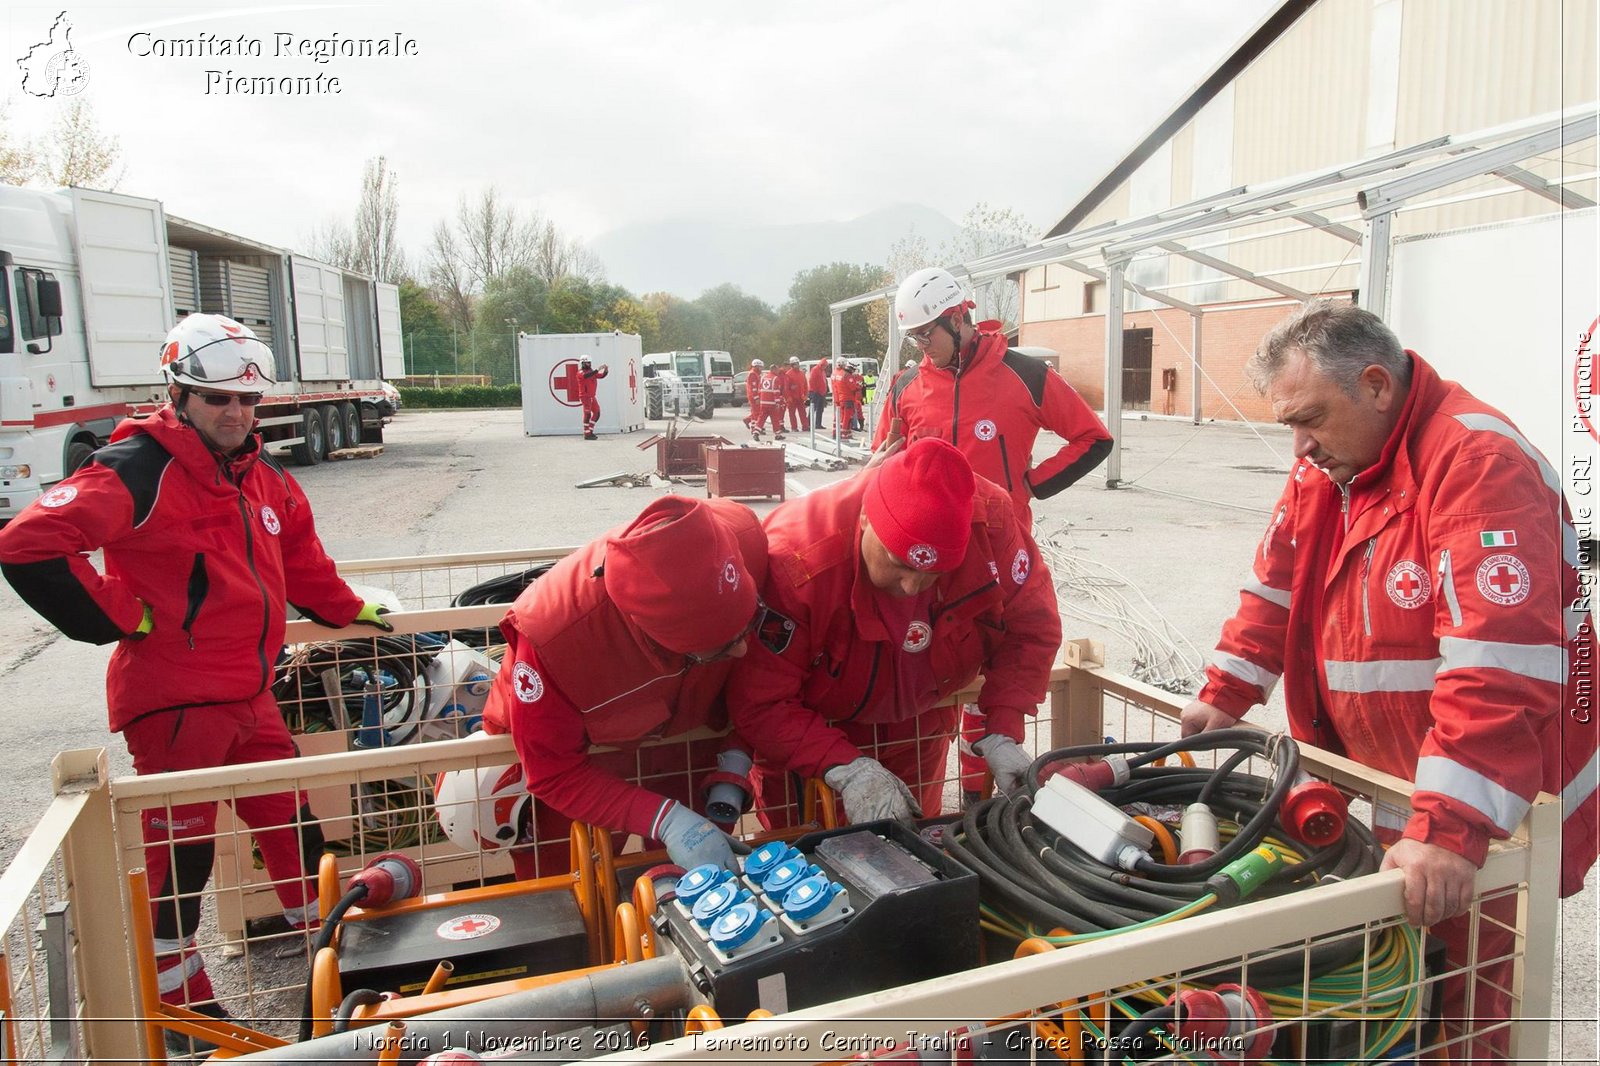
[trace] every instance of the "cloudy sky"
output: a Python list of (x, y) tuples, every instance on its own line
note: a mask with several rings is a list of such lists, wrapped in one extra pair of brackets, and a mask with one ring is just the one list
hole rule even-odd
[[(727, 0), (571, 1), (510, 3), (72, 5), (64, 9), (89, 78), (85, 92), (104, 128), (119, 137), (126, 169), (120, 191), (162, 199), (173, 214), (278, 244), (303, 247), (311, 228), (353, 208), (363, 160), (383, 153), (400, 176), (402, 238), (413, 253), (463, 193), (493, 182), (518, 205), (541, 211), (583, 240), (634, 224), (714, 216), (752, 225), (840, 221), (897, 203), (925, 204), (957, 220), (978, 200), (1018, 210), (1043, 230), (1275, 5), (1269, 0), (888, 0), (809, 0), (785, 5)], [(45, 38), (62, 7), (12, 3), (3, 15), (6, 96), (13, 127), (41, 132), (67, 101), (26, 94), (16, 60)], [(397, 37), (415, 42), (412, 56), (316, 59), (298, 53), (304, 42)], [(339, 91), (292, 96), (224, 92), (234, 78), (337, 77)], [(221, 55), (221, 43), (242, 40), (260, 55)]]

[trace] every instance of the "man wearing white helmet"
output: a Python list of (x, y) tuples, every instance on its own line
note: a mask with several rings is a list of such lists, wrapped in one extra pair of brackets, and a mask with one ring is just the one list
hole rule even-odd
[[(297, 753), (269, 687), (283, 642), (287, 603), (321, 624), (339, 627), (358, 622), (389, 630), (378, 606), (363, 603), (336, 573), (316, 534), (308, 500), (253, 433), (255, 408), (272, 382), (273, 354), (247, 327), (223, 316), (194, 313), (169, 332), (160, 354), (170, 401), (152, 414), (124, 420), (84, 467), (45, 493), (0, 532), (0, 568), (23, 600), (73, 640), (116, 645), (106, 674), (110, 730), (123, 733), (137, 773), (147, 774), (295, 757)], [(146, 812), (144, 832), (162, 1000), (222, 1016), (193, 939), (212, 862), (215, 801)], [(306, 878), (322, 849), (322, 836), (299, 794), (281, 793), (234, 800), (234, 812), (252, 829), (288, 921), (301, 927), (315, 917), (316, 893)], [(104, 550), (103, 573), (90, 565), (89, 552)]]
[(764, 419), (764, 413), (762, 409), (761, 379), (765, 365), (761, 359), (757, 358), (751, 360), (745, 383), (749, 412), (744, 421), (747, 427), (754, 433), (759, 433), (759, 427)]
[[(1111, 450), (1111, 436), (1101, 421), (1069, 384), (1040, 360), (1009, 349), (1000, 323), (991, 320), (974, 324), (969, 310), (975, 306), (950, 272), (929, 267), (913, 274), (901, 284), (894, 305), (898, 327), (922, 352), (921, 365), (901, 371), (890, 386), (874, 439), (874, 448), (885, 444), (897, 419), (908, 441), (931, 435), (948, 440), (969, 457), (975, 472), (1007, 489), (1025, 526), (1031, 527), (1031, 500), (1048, 498), (1064, 490), (1099, 464)], [(1033, 445), (1041, 429), (1050, 429), (1064, 440), (1062, 447), (1036, 466), (1032, 461)]]

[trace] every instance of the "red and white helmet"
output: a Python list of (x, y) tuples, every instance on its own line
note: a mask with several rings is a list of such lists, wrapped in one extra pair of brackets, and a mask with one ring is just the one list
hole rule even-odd
[(511, 847), (518, 842), (530, 813), (531, 796), (526, 789), (521, 764), (451, 771), (440, 774), (435, 782), (435, 813), (447, 837), (460, 848), (467, 851), (498, 850)]
[(759, 368), (764, 367), (764, 362), (758, 358), (753, 358), (749, 365), (753, 368)]
[(925, 268), (912, 274), (900, 285), (896, 298), (896, 320), (901, 331), (916, 329), (933, 321), (952, 309), (972, 306), (964, 289), (952, 274), (940, 268)]
[(788, 361), (790, 365), (798, 366), (801, 362), (798, 356), (791, 356)]
[(245, 393), (261, 392), (274, 383), (273, 373), (274, 361), (271, 350), (259, 340), (251, 329), (225, 316), (197, 312), (182, 319), (168, 334), (161, 350), (161, 364), (168, 381), (179, 386), (198, 386), (222, 392)]

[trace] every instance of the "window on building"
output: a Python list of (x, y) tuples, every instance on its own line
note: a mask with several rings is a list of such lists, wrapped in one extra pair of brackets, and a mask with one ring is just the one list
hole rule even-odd
[(1095, 314), (1104, 313), (1106, 309), (1106, 285), (1104, 281), (1091, 281), (1084, 284), (1083, 291), (1083, 314)]

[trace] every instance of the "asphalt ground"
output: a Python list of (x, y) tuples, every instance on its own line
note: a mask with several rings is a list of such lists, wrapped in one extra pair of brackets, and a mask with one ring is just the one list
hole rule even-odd
[[(1071, 570), (1102, 606), (1088, 609), (1068, 589), (1065, 635), (1105, 641), (1107, 665), (1126, 672), (1150, 656), (1148, 642), (1133, 642), (1120, 615), (1136, 609), (1148, 626), (1169, 626), (1173, 644), (1193, 646), (1192, 661), (1211, 650), (1223, 623), (1237, 607), (1237, 592), (1287, 471), (1292, 445), (1281, 427), (1188, 422), (1132, 415), (1124, 423), (1120, 489), (1108, 492), (1099, 473), (1036, 508), (1036, 533), (1058, 553), (1058, 571)], [(518, 410), (401, 412), (387, 428), (387, 446), (378, 458), (292, 469), (312, 503), (322, 541), (335, 559), (409, 556), (578, 544), (634, 516), (650, 499), (665, 492), (702, 493), (699, 484), (577, 489), (582, 480), (652, 471), (655, 451), (636, 447), (659, 423), (642, 432), (590, 442), (573, 437), (525, 437)], [(132, 772), (121, 740), (107, 732), (102, 678), (109, 651), (63, 638), (0, 586), (0, 697), (10, 772), (0, 777), (0, 859), (9, 860), (49, 801), (49, 761), (60, 750), (104, 745), (115, 774)], [(1596, 1062), (1596, 907), (1593, 874), (1584, 892), (1562, 903), (1558, 962), (1553, 981), (1556, 999), (1551, 1062)], [(723, 409), (707, 428), (737, 441), (749, 439), (738, 409)], [(800, 470), (789, 475), (793, 491), (819, 487), (846, 474)], [(1281, 702), (1254, 711), (1250, 720), (1268, 729), (1285, 726)], [(1042, 456), (1059, 445), (1046, 433), (1035, 452)], [(777, 503), (756, 501), (753, 509), (766, 513)]]

